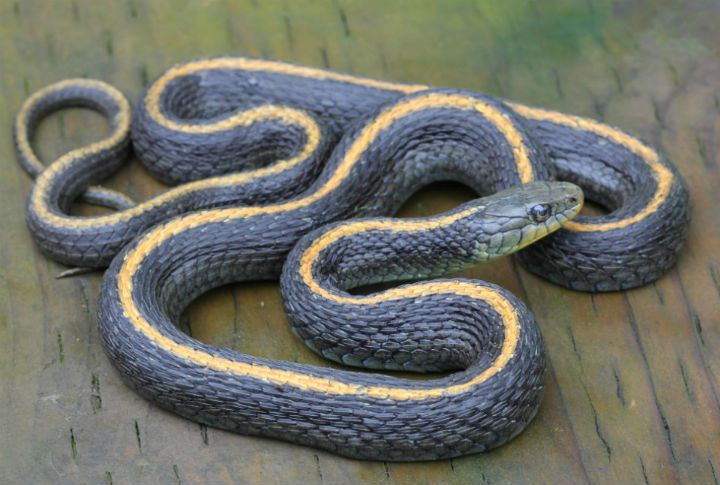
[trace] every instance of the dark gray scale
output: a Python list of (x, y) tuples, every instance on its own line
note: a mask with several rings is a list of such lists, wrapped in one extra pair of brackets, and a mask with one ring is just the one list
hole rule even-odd
[(220, 119), (238, 111), (267, 104), (275, 104), (293, 107), (311, 112), (328, 123), (330, 131), (338, 136), (345, 132), (357, 118), (380, 105), (396, 99), (398, 91), (365, 86), (353, 83), (330, 79), (318, 79), (286, 74), (263, 71), (245, 71), (237, 69), (218, 68), (214, 69), (200, 69), (174, 79), (169, 83), (163, 95), (165, 99), (162, 103), (165, 115), (171, 118), (188, 122), (208, 122)]
[[(533, 417), (542, 398), (545, 363), (540, 331), (524, 305), (509, 293), (485, 282), (459, 282), (492, 289), (508, 301), (517, 315), (520, 337), (509, 361), (491, 377), (462, 393), (417, 399), (386, 399), (359, 393), (320, 392), (290, 383), (276, 384), (248, 375), (232, 374), (188, 362), (183, 357), (163, 349), (135, 329), (124, 313), (117, 292), (117, 275), (126, 257), (143, 238), (130, 245), (114, 260), (103, 281), (98, 317), (104, 347), (127, 381), (143, 396), (170, 410), (203, 423), (248, 434), (257, 434), (309, 445), (357, 458), (391, 460), (420, 460), (444, 458), (491, 449), (516, 436)], [(318, 233), (304, 238), (287, 259), (281, 284), (287, 311), (297, 333), (317, 351), (340, 362), (363, 367), (422, 371), (458, 370), (442, 378), (408, 381), (385, 375), (349, 372), (257, 358), (195, 341), (173, 324), (185, 304), (205, 289), (230, 281), (267, 277), (281, 259), (273, 256), (281, 228), (258, 232), (250, 229), (256, 226), (273, 227), (274, 214), (263, 214), (228, 222), (218, 222), (180, 232), (150, 251), (133, 276), (134, 301), (141, 314), (163, 335), (180, 344), (220, 358), (367, 387), (379, 386), (419, 391), (468, 383), (498, 359), (506, 336), (501, 316), (489, 302), (454, 293), (423, 294), (411, 299), (398, 299), (357, 309), (310, 294), (297, 276), (300, 256)], [(379, 233), (352, 238), (335, 248), (340, 256), (323, 252), (314, 271), (325, 285), (350, 285), (350, 279), (330, 275), (343, 273), (343, 267), (356, 263), (355, 255), (390, 244), (389, 263), (397, 265), (396, 279), (424, 276), (409, 274), (419, 261), (410, 248), (432, 243), (437, 251), (444, 250), (431, 273), (439, 274), (476, 262), (478, 257), (444, 240), (451, 238), (486, 240), (488, 247), (495, 231), (548, 222), (578, 211), (581, 193), (562, 184), (537, 184), (523, 189), (516, 189), (461, 206), (448, 214), (474, 210), (451, 227), (415, 234), (399, 234), (399, 242)], [(373, 252), (365, 278), (352, 280), (352, 285), (371, 282), (381, 263)], [(537, 222), (534, 207), (547, 206), (549, 218)], [(301, 230), (304, 217), (291, 217), (286, 221), (291, 229)], [(327, 232), (344, 223), (337, 223), (318, 230)], [(524, 222), (512, 225), (505, 220), (514, 218)]]
[[(481, 325), (487, 312), (487, 305), (463, 296), (448, 294), (423, 298), (395, 300), (363, 305), (353, 305), (323, 298), (313, 293), (299, 276), (299, 259), (312, 241), (339, 224), (320, 229), (299, 243), (287, 260), (281, 281), (281, 290), (286, 311), (295, 332), (314, 350), (327, 358), (350, 365), (379, 369), (425, 372), (465, 369), (480, 356), (488, 363), (495, 359), (503, 341), (503, 334), (498, 329)], [(349, 289), (382, 281), (398, 281), (423, 278), (456, 272), (468, 266), (471, 256), (467, 250), (450, 250), (453, 238), (458, 236), (458, 231), (445, 228), (419, 233), (397, 233), (386, 230), (371, 230), (344, 237), (322, 252), (313, 268), (313, 273), (320, 286), (346, 298)]]
[[(488, 195), (503, 189), (521, 184), (512, 148), (499, 130), (479, 114), (456, 109), (434, 108), (419, 112), (400, 120), (378, 138), (366, 155), (367, 159), (379, 158), (393, 160), (397, 168), (386, 174), (379, 173), (378, 188), (357, 205), (353, 217), (395, 213), (411, 194), (422, 186), (439, 181), (456, 181), (464, 184), (475, 190), (480, 195)], [(547, 163), (544, 151), (538, 146), (532, 133), (525, 131), (523, 138), (530, 155), (534, 177), (541, 180), (548, 178)], [(492, 99), (469, 92), (439, 90), (435, 92), (459, 93), (477, 98), (504, 112), (512, 119), (514, 115)]]
[[(241, 184), (179, 197), (151, 212), (116, 226), (88, 228), (75, 232), (45, 224), (33, 214), (27, 215), (31, 230), (45, 252), (65, 264), (103, 267), (129, 239), (159, 220), (189, 211), (238, 204), (261, 204), (290, 199), (306, 191), (316, 177), (329, 150), (343, 134), (381, 106), (400, 97), (408, 85), (380, 88), (350, 82), (260, 71), (233, 69), (205, 69), (172, 79), (161, 96), (160, 110), (171, 120), (190, 125), (214, 123), (247, 108), (271, 103), (307, 111), (323, 129), (323, 145), (307, 160), (291, 170)], [(562, 232), (521, 254), (521, 260), (529, 269), (562, 285), (581, 290), (602, 291), (634, 287), (656, 279), (673, 265), (686, 237), (689, 209), (687, 189), (674, 167), (661, 154), (661, 163), (676, 175), (669, 194), (656, 212), (642, 221), (614, 231)], [(307, 142), (303, 130), (280, 123), (267, 122), (222, 132), (189, 134), (168, 129), (154, 121), (145, 110), (144, 96), (137, 105), (132, 126), (133, 147), (152, 174), (170, 183), (266, 166), (299, 153)], [(590, 198), (611, 210), (609, 215), (591, 219), (596, 224), (633, 216), (646, 205), (656, 186), (646, 163), (625, 148), (595, 134), (561, 124), (520, 118), (505, 110), (516, 125), (529, 124), (533, 129), (523, 131), (536, 160), (534, 179), (560, 178), (581, 184)], [(469, 175), (465, 162), (475, 158), (479, 145), (492, 141), (487, 132), (479, 135), (460, 121), (424, 129), (435, 130), (420, 137), (411, 129), (386, 141), (385, 153), (396, 148), (404, 159), (394, 163), (406, 163), (415, 170), (395, 170), (368, 193), (365, 186), (348, 188), (369, 197), (344, 216), (371, 215), (394, 211), (416, 185), (442, 179), (461, 180), (483, 195), (518, 182), (511, 172), (473, 163), (476, 171)], [(52, 198), (59, 212), (89, 184), (110, 174), (126, 152), (120, 148), (108, 154), (99, 154), (53, 181)], [(63, 94), (39, 101), (27, 131), (32, 132), (35, 122), (49, 112), (67, 105), (85, 105), (109, 114), (114, 110), (101, 90), (69, 89)], [(118, 194), (90, 189), (88, 201), (125, 209), (134, 203)], [(512, 156), (507, 151), (498, 157)]]

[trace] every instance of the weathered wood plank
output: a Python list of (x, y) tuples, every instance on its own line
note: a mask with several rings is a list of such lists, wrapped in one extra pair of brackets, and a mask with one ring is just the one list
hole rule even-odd
[[(610, 0), (490, 2), (275, 1), (113, 2), (27, 0), (0, 4), (0, 38), (4, 39), (0, 76), (0, 164), (0, 215), (4, 223), (0, 263), (0, 482), (75, 483), (261, 483), (454, 483), (529, 482), (588, 483), (631, 482), (720, 483), (720, 265), (720, 146), (719, 35), (713, 24), (720, 8), (713, 0), (616, 2)], [(344, 459), (316, 450), (206, 428), (164, 412), (138, 397), (124, 385), (101, 351), (94, 322), (100, 273), (57, 281), (53, 276), (63, 268), (38, 253), (24, 225), (24, 202), (31, 183), (13, 161), (10, 118), (27, 94), (53, 81), (74, 76), (97, 77), (116, 85), (134, 100), (148, 81), (174, 62), (223, 52), (276, 58), (382, 78), (480, 90), (527, 103), (598, 118), (642, 136), (665, 150), (689, 183), (694, 208), (688, 243), (677, 267), (654, 285), (622, 294), (589, 295), (561, 289), (529, 274), (509, 258), (463, 274), (491, 280), (521, 296), (535, 313), (544, 333), (550, 366), (545, 400), (536, 420), (513, 442), (492, 453), (433, 463), (405, 464), (368, 463)], [(205, 294), (190, 306), (181, 325), (196, 338), (256, 355), (330, 366), (294, 338), (285, 321), (275, 283), (232, 285)], [(73, 109), (44, 121), (35, 144), (46, 161), (101, 136), (106, 125), (95, 115)], [(402, 216), (435, 214), (473, 196), (468, 190), (442, 183), (413, 196), (402, 211)], [(141, 200), (162, 189), (134, 160), (107, 183)], [(97, 210), (77, 207), (82, 214)]]

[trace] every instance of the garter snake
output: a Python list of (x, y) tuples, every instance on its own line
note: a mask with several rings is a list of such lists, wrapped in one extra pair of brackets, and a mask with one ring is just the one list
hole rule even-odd
[[(77, 102), (103, 112), (112, 120), (109, 138), (65, 155), (38, 174), (28, 199), (28, 226), (42, 250), (65, 264), (98, 267), (109, 265), (100, 294), (99, 326), (105, 350), (128, 382), (141, 394), (176, 413), (219, 427), (280, 438), (366, 459), (413, 460), (448, 457), (495, 447), (516, 435), (534, 415), (540, 400), (544, 367), (541, 339), (530, 313), (512, 294), (487, 283), (447, 280), (411, 284), (361, 299), (346, 291), (358, 285), (439, 275), (520, 248), (564, 224), (563, 228), (518, 253), (527, 268), (569, 288), (593, 291), (626, 289), (655, 280), (673, 264), (685, 238), (689, 215), (687, 189), (676, 170), (659, 151), (623, 131), (592, 120), (508, 102), (477, 93), (374, 80), (280, 62), (236, 57), (194, 60), (169, 69), (148, 86), (132, 116), (122, 94), (99, 82), (76, 80), (53, 85), (31, 96), (19, 111), (15, 125), (16, 151), (24, 166), (35, 165), (30, 142), (35, 124), (49, 111)], [(440, 380), (404, 381), (386, 376), (343, 372), (256, 358), (203, 344), (178, 331), (173, 323), (190, 300), (210, 288), (233, 281), (279, 277), (287, 312), (297, 334), (321, 355), (349, 364), (383, 369), (430, 370), (464, 369)], [(482, 195), (499, 193), (425, 221), (366, 218), (391, 214), (418, 188), (435, 180), (460, 180)], [(85, 192), (121, 164), (131, 135), (134, 150), (152, 173), (167, 183), (185, 183), (134, 206), (111, 193)], [(81, 219), (67, 214), (69, 203), (84, 193), (122, 211)], [(583, 197), (571, 183), (535, 182), (554, 178), (573, 182), (610, 211), (606, 216), (574, 218)]]

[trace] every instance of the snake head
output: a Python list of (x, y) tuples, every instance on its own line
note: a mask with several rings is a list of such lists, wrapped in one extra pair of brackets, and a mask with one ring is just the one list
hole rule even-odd
[(487, 255), (482, 259), (489, 259), (512, 253), (536, 241), (542, 237), (558, 229), (577, 214), (581, 208), (584, 200), (583, 191), (577, 186), (568, 182), (533, 182), (499, 192), (480, 201), (486, 208), (482, 211), (482, 218), (477, 218), (478, 249)]

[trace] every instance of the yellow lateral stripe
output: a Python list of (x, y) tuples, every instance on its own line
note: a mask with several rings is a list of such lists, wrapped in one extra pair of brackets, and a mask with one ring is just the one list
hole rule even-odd
[(44, 196), (53, 178), (68, 165), (72, 163), (79, 157), (98, 152), (113, 146), (127, 133), (119, 128), (111, 137), (83, 148), (71, 151), (52, 164), (38, 177), (31, 201), (31, 207), (49, 223), (63, 227), (82, 228), (115, 224), (129, 219), (166, 202), (190, 192), (203, 189), (218, 188), (233, 184), (243, 183), (253, 179), (281, 172), (286, 170), (306, 159), (316, 149), (320, 142), (321, 132), (316, 122), (302, 111), (284, 107), (265, 105), (242, 113), (233, 119), (239, 125), (247, 126), (257, 121), (273, 119), (301, 126), (306, 133), (307, 140), (302, 151), (291, 159), (278, 161), (266, 167), (249, 171), (204, 179), (184, 184), (166, 191), (129, 209), (101, 216), (89, 217), (78, 217), (55, 214), (49, 210)]
[(638, 139), (608, 125), (589, 119), (514, 103), (506, 103), (521, 115), (528, 118), (560, 124), (587, 131), (593, 132), (625, 147), (645, 161), (651, 169), (657, 185), (654, 195), (649, 204), (641, 211), (631, 217), (617, 221), (602, 223), (584, 223), (570, 220), (564, 227), (571, 230), (588, 232), (593, 231), (603, 231), (623, 228), (640, 221), (658, 209), (668, 196), (674, 177), (671, 171), (660, 162), (658, 153)]
[(305, 283), (313, 293), (330, 300), (351, 305), (369, 305), (391, 300), (422, 297), (428, 294), (454, 293), (474, 297), (488, 302), (500, 316), (505, 327), (504, 341), (501, 351), (491, 366), (466, 384), (474, 385), (484, 381), (504, 368), (507, 363), (514, 354), (519, 334), (519, 326), (515, 309), (496, 291), (486, 292), (482, 298), (468, 289), (475, 286), (470, 283), (468, 288), (458, 291), (457, 282), (431, 282), (411, 285), (407, 287), (390, 289), (373, 295), (342, 295), (332, 293), (318, 284), (312, 273), (312, 267), (322, 251), (339, 239), (347, 235), (374, 230), (382, 230), (412, 232), (426, 231), (451, 224), (484, 208), (484, 206), (477, 206), (450, 215), (422, 220), (398, 220), (362, 221), (345, 223), (325, 233), (308, 247), (302, 255), (300, 263), (300, 275)]
[(390, 299), (394, 299), (399, 297), (392, 296), (397, 289), (391, 289), (374, 295), (351, 295), (345, 296), (332, 293), (318, 284), (312, 273), (312, 268), (320, 253), (337, 240), (345, 236), (373, 230), (377, 230), (413, 232), (426, 231), (449, 225), (458, 220), (468, 216), (484, 208), (484, 206), (476, 206), (454, 214), (421, 220), (376, 220), (352, 222), (345, 223), (323, 234), (308, 247), (303, 254), (300, 263), (300, 274), (306, 285), (315, 293), (327, 299), (343, 303), (356, 305), (367, 304), (372, 304)]
[[(430, 282), (403, 289), (395, 289), (387, 298), (417, 297), (430, 292), (458, 294), (486, 301), (503, 317), (504, 331), (504, 340), (500, 355), (490, 367), (466, 382), (450, 386), (425, 389), (413, 389), (397, 387), (367, 386), (342, 382), (331, 378), (320, 378), (298, 372), (273, 368), (265, 365), (244, 363), (212, 355), (202, 350), (183, 345), (164, 335), (147, 321), (133, 302), (133, 277), (146, 256), (164, 240), (173, 235), (172, 223), (154, 230), (141, 240), (135, 248), (127, 254), (118, 275), (119, 296), (124, 315), (136, 329), (161, 348), (197, 365), (232, 374), (260, 379), (278, 385), (290, 385), (303, 390), (339, 395), (361, 395), (380, 399), (413, 400), (427, 399), (461, 393), (485, 381), (504, 367), (513, 355), (520, 333), (520, 326), (517, 313), (511, 303), (496, 290), (465, 282)], [(193, 225), (205, 223), (205, 219), (214, 219), (211, 213), (194, 215)]]
[(35, 168), (40, 172), (46, 169), (44, 165), (36, 156), (30, 144), (27, 130), (29, 110), (36, 105), (37, 101), (52, 92), (79, 85), (101, 90), (113, 98), (119, 107), (117, 132), (112, 134), (108, 139), (98, 142), (83, 149), (75, 149), (72, 153), (93, 151), (92, 147), (101, 143), (104, 147), (111, 146), (123, 137), (116, 135), (125, 133), (129, 130), (130, 122), (130, 106), (125, 97), (116, 88), (103, 82), (90, 79), (67, 79), (47, 86), (33, 93), (23, 104), (16, 117), (16, 138), (19, 149)]
[(325, 79), (344, 82), (376, 88), (396, 91), (408, 94), (429, 89), (429, 86), (395, 83), (382, 81), (329, 71), (311, 67), (295, 65), (277, 61), (236, 57), (219, 58), (194, 61), (171, 68), (153, 83), (147, 94), (145, 104), (147, 111), (154, 120), (164, 127), (175, 130), (196, 133), (205, 133), (226, 129), (231, 123), (227, 120), (222, 120), (216, 123), (196, 125), (177, 123), (167, 118), (160, 110), (160, 98), (168, 83), (178, 77), (194, 73), (198, 71), (216, 69), (235, 69), (258, 72), (266, 72), (303, 77), (320, 80)]

